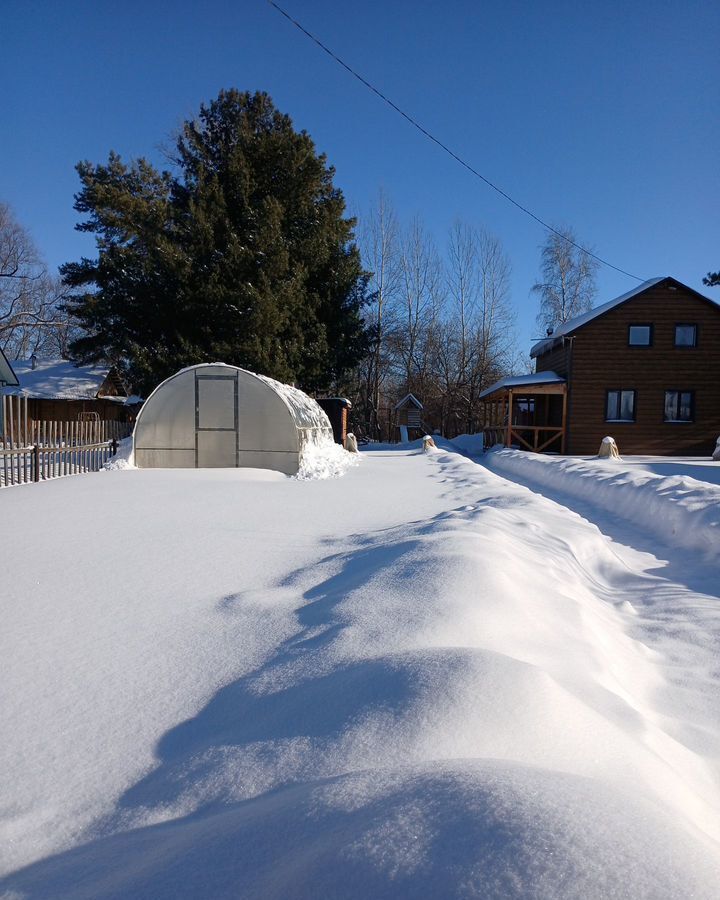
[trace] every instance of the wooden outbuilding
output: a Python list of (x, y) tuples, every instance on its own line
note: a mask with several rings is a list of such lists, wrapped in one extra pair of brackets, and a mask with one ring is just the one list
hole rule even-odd
[(348, 415), (352, 407), (351, 401), (346, 398), (338, 397), (329, 397), (327, 398), (317, 398), (316, 401), (329, 418), (333, 431), (334, 442), (345, 447), (345, 442), (348, 431)]
[(422, 421), (423, 404), (412, 393), (408, 393), (395, 405), (393, 411), (396, 422), (396, 437), (403, 442), (414, 440), (421, 437), (424, 433)]

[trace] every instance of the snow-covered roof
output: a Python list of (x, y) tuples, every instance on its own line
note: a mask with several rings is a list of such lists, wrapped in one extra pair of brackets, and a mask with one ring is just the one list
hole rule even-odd
[(408, 393), (395, 405), (394, 410), (398, 410), (408, 402), (408, 401), (414, 404), (419, 410), (423, 410), (423, 405), (412, 393)]
[(517, 376), (509, 376), (499, 380), (480, 394), (478, 399), (488, 396), (500, 390), (508, 389), (518, 387), (534, 386), (548, 384), (560, 384), (565, 383), (565, 378), (552, 371), (542, 371), (544, 372), (533, 373)]
[(603, 304), (575, 317), (556, 327), (553, 334), (532, 346), (530, 356), (534, 358), (549, 349), (558, 338), (571, 333), (599, 316), (659, 283), (665, 280), (670, 276), (663, 276), (647, 280), (629, 291)]
[(6, 384), (12, 386), (18, 385), (18, 381), (15, 372), (1, 349), (0, 350), (0, 384)]
[[(6, 393), (38, 399), (83, 400), (96, 399), (110, 372), (110, 367), (97, 365), (77, 366), (68, 360), (60, 359), (36, 359), (34, 369), (32, 360), (13, 361), (12, 365), (20, 385)], [(116, 399), (121, 402), (125, 402), (125, 395), (118, 397), (108, 396), (107, 399)]]

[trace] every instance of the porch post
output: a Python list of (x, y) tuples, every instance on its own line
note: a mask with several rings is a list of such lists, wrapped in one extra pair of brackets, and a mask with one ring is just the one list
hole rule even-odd
[(563, 397), (562, 416), (562, 425), (561, 448), (561, 453), (565, 455), (566, 449), (567, 419), (567, 387), (566, 383), (563, 387), (562, 399)]
[(511, 444), (512, 418), (513, 408), (513, 393), (512, 389), (508, 389), (508, 400), (507, 405), (508, 413), (507, 418), (506, 447), (510, 448)]

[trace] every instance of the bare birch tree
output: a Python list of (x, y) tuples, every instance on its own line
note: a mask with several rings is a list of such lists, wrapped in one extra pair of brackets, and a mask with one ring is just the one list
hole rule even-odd
[(449, 301), (437, 367), (443, 381), (443, 427), (453, 431), (474, 431), (479, 425), (479, 408), (478, 397), (482, 390), (511, 367), (515, 344), (514, 315), (509, 299), (510, 264), (499, 240), (487, 232), (457, 222), (451, 230), (448, 251), (447, 277)]
[(599, 264), (596, 260), (577, 246), (579, 242), (573, 230), (568, 227), (557, 227), (559, 234), (550, 233), (541, 251), (541, 267), (542, 279), (533, 285), (532, 291), (540, 297), (540, 309), (537, 319), (538, 325), (550, 330), (591, 308), (596, 294), (595, 276)]
[(361, 242), (365, 265), (372, 273), (369, 287), (373, 295), (374, 303), (366, 315), (366, 321), (372, 330), (372, 343), (370, 352), (360, 366), (362, 415), (367, 421), (369, 436), (376, 439), (383, 439), (382, 426), (380, 412), (384, 390), (392, 373), (392, 361), (389, 339), (397, 326), (397, 308), (401, 275), (399, 231), (396, 215), (382, 190), (362, 229)]
[(411, 223), (402, 242), (399, 312), (394, 341), (401, 377), (406, 390), (424, 394), (431, 383), (432, 358), (444, 295), (442, 264), (434, 243), (419, 219), (415, 218)]

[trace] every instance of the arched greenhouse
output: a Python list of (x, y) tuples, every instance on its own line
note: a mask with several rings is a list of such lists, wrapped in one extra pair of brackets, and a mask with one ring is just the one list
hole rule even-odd
[(250, 467), (277, 470), (291, 475), (298, 472), (306, 448), (333, 444), (333, 433), (328, 417), (316, 402), (298, 389), (236, 367), (220, 363), (195, 365), (180, 371), (159, 385), (149, 396), (138, 415), (133, 435), (134, 462), (140, 468)]

